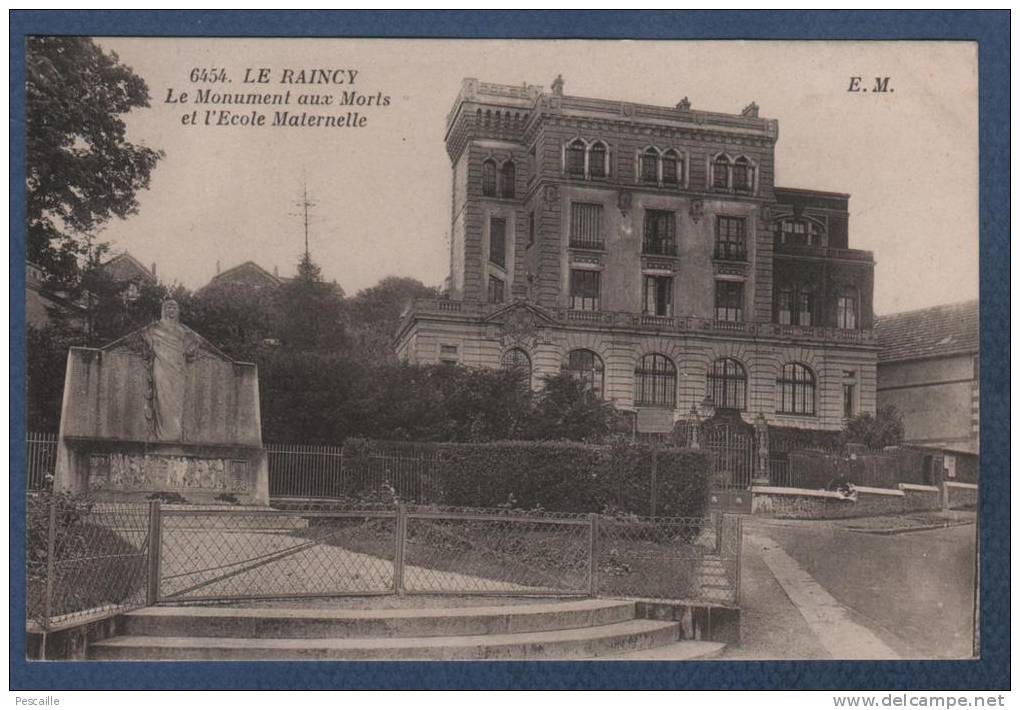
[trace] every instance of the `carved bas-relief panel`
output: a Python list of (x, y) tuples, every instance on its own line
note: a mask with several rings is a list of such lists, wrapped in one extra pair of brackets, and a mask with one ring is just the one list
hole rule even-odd
[(150, 454), (111, 453), (107, 454), (92, 454), (89, 458), (89, 487), (91, 491), (125, 492), (160, 491), (175, 492), (185, 496), (190, 492), (246, 494), (252, 490), (248, 461), (232, 459), (216, 459)]

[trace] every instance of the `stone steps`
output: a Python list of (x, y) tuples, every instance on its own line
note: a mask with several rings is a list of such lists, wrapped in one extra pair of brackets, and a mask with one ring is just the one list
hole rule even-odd
[(714, 656), (725, 644), (686, 640), (680, 620), (639, 618), (638, 604), (631, 600), (576, 599), (544, 601), (494, 601), (492, 605), (447, 607), (424, 606), (391, 608), (317, 608), (173, 606), (151, 607), (123, 614), (117, 621), (117, 636), (89, 644), (87, 658), (98, 660), (458, 660), (574, 659), (597, 658), (681, 660)]
[(121, 633), (131, 636), (166, 637), (254, 638), (298, 638), (421, 637), (502, 634), (562, 630), (619, 623), (635, 619), (635, 602), (585, 599), (574, 601), (446, 608), (358, 609), (297, 609), (275, 608), (155, 607), (145, 608), (122, 615)]
[(679, 640), (679, 623), (633, 619), (605, 625), (563, 630), (499, 634), (417, 637), (337, 638), (235, 638), (152, 636), (122, 636), (95, 643), (89, 648), (89, 657), (98, 660), (476, 660), (573, 659), (611, 656), (673, 644)]

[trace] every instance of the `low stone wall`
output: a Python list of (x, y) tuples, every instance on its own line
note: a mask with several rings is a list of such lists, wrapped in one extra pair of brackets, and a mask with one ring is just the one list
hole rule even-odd
[(946, 493), (946, 504), (949, 509), (974, 509), (977, 507), (979, 496), (978, 486), (974, 484), (957, 482), (945, 481)]
[(773, 487), (765, 486), (752, 488), (752, 513), (782, 518), (821, 519), (846, 518), (941, 509), (941, 491), (937, 487), (911, 484), (900, 484), (896, 489), (857, 487), (855, 499), (833, 491)]

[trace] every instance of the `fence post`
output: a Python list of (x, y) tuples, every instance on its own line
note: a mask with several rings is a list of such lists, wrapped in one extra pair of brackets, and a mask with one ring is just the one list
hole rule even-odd
[(401, 503), (397, 506), (395, 525), (394, 583), (394, 592), (400, 596), (404, 596), (405, 592), (404, 577), (404, 564), (407, 528), (407, 516), (405, 504)]
[(714, 511), (716, 532), (715, 537), (715, 555), (721, 555), (722, 551), (723, 520), (723, 513), (720, 511)]
[(48, 521), (47, 544), (47, 567), (44, 606), (43, 628), (48, 630), (52, 614), (52, 599), (55, 570), (56, 509), (57, 505), (55, 497), (50, 502)]
[(598, 581), (599, 533), (599, 515), (594, 513), (589, 515), (589, 596), (593, 598), (598, 598)]
[(735, 603), (739, 608), (741, 602), (741, 578), (743, 534), (742, 528), (744, 519), (738, 516), (735, 521), (736, 523), (736, 560)]
[(152, 500), (149, 504), (148, 537), (149, 545), (147, 560), (146, 604), (150, 606), (157, 604), (160, 600), (161, 550), (161, 506), (159, 500)]

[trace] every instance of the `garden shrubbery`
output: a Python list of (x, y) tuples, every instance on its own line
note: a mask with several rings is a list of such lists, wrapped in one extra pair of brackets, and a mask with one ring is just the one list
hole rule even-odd
[(594, 445), (575, 442), (535, 442), (517, 441), (441, 445), (440, 477), (444, 503), (448, 505), (479, 507), (512, 507), (527, 510), (539, 508), (551, 511), (580, 513), (601, 512), (650, 515), (653, 461), (656, 467), (656, 516), (703, 517), (707, 510), (710, 484), (707, 458), (703, 453), (691, 450), (654, 447), (621, 440), (605, 445)]

